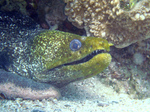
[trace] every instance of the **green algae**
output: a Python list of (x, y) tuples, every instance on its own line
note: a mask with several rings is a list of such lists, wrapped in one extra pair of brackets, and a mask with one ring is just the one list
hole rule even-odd
[(135, 5), (140, 1), (142, 0), (120, 0), (120, 7), (125, 10), (132, 10), (130, 9), (134, 8)]

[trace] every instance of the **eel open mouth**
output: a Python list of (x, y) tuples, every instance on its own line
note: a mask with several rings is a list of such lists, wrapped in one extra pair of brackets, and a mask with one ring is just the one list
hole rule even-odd
[(98, 54), (103, 53), (104, 53), (104, 50), (96, 50), (94, 51), (90, 54), (83, 58), (79, 60), (68, 63), (64, 64), (64, 66), (71, 65), (73, 65), (87, 62), (88, 61)]
[(59, 68), (63, 66), (74, 65), (84, 63), (88, 61), (94, 57), (95, 56), (101, 53), (105, 53), (107, 51), (103, 50), (96, 50), (94, 51), (85, 57), (79, 60), (78, 60), (71, 62), (61, 65), (60, 65), (56, 67), (51, 69), (52, 70), (56, 68)]

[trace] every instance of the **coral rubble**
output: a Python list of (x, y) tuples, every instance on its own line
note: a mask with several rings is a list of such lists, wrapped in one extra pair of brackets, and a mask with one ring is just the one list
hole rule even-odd
[(65, 13), (68, 17), (68, 20), (74, 25), (79, 28), (84, 28), (86, 31), (87, 35), (105, 38), (106, 39), (114, 44), (116, 47), (121, 48), (128, 46), (133, 43), (149, 38), (150, 38), (150, 0), (143, 0), (139, 1), (139, 0), (135, 3), (133, 8), (129, 10), (125, 10), (125, 9), (121, 7), (121, 1), (119, 0), (64, 0), (65, 4), (66, 2), (67, 4), (65, 8)]
[(112, 86), (114, 90), (120, 93), (126, 93), (130, 95), (130, 97), (135, 98), (146, 98), (150, 97), (150, 55), (150, 39), (149, 39), (141, 41), (139, 45), (139, 43), (133, 44), (125, 48), (120, 49), (113, 47), (111, 49), (112, 61), (109, 66), (104, 73), (102, 73), (98, 75), (101, 82), (105, 83), (107, 85)]

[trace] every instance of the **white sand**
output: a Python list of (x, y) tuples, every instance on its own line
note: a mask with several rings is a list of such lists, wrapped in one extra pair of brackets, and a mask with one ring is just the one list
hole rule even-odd
[(115, 92), (112, 88), (113, 87), (108, 87), (100, 82), (97, 77), (93, 77), (85, 80), (72, 83), (65, 87), (61, 89), (62, 97), (60, 100), (52, 99), (39, 101), (37, 100), (35, 101), (18, 99), (14, 100), (0, 100), (0, 112), (150, 112), (150, 98), (148, 99), (138, 100), (130, 98), (128, 95), (123, 92), (119, 94)]

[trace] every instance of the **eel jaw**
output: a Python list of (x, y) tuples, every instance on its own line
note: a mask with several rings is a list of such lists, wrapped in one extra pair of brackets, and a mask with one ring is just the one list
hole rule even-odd
[(79, 64), (84, 63), (88, 61), (94, 57), (95, 56), (101, 53), (105, 53), (105, 51), (103, 50), (96, 50), (94, 51), (88, 55), (83, 58), (79, 60), (74, 61), (69, 63), (64, 64), (64, 66), (71, 65)]
[(111, 61), (111, 55), (109, 53), (105, 53), (105, 51), (103, 50), (96, 50), (94, 51), (85, 57), (79, 60), (74, 61), (69, 63), (63, 64), (54, 68), (47, 70), (42, 71), (40, 74), (36, 74), (36, 77), (35, 75), (34, 79), (39, 81), (40, 82), (46, 82), (54, 85), (58, 87), (62, 87), (72, 82), (83, 79), (91, 77), (95, 75), (96, 75), (102, 71), (108, 66)]
[(56, 68), (60, 68), (64, 66), (73, 65), (75, 65), (87, 62), (88, 61), (94, 57), (95, 56), (101, 53), (106, 53), (106, 51), (104, 50), (96, 50), (94, 51), (83, 58), (82, 59), (71, 62), (60, 65), (54, 68), (50, 69), (50, 71)]
[(96, 75), (101, 72), (108, 66), (111, 61), (111, 55), (108, 53), (104, 51), (106, 50), (96, 50), (94, 51), (85, 57), (79, 60), (78, 60), (68, 63), (61, 65), (60, 68), (58, 68), (54, 69), (60, 71), (65, 71), (65, 72), (58, 75), (57, 74), (58, 79), (57, 77), (58, 80), (54, 82), (50, 82), (53, 84), (58, 87), (62, 87), (72, 82), (79, 80), (85, 79)]

